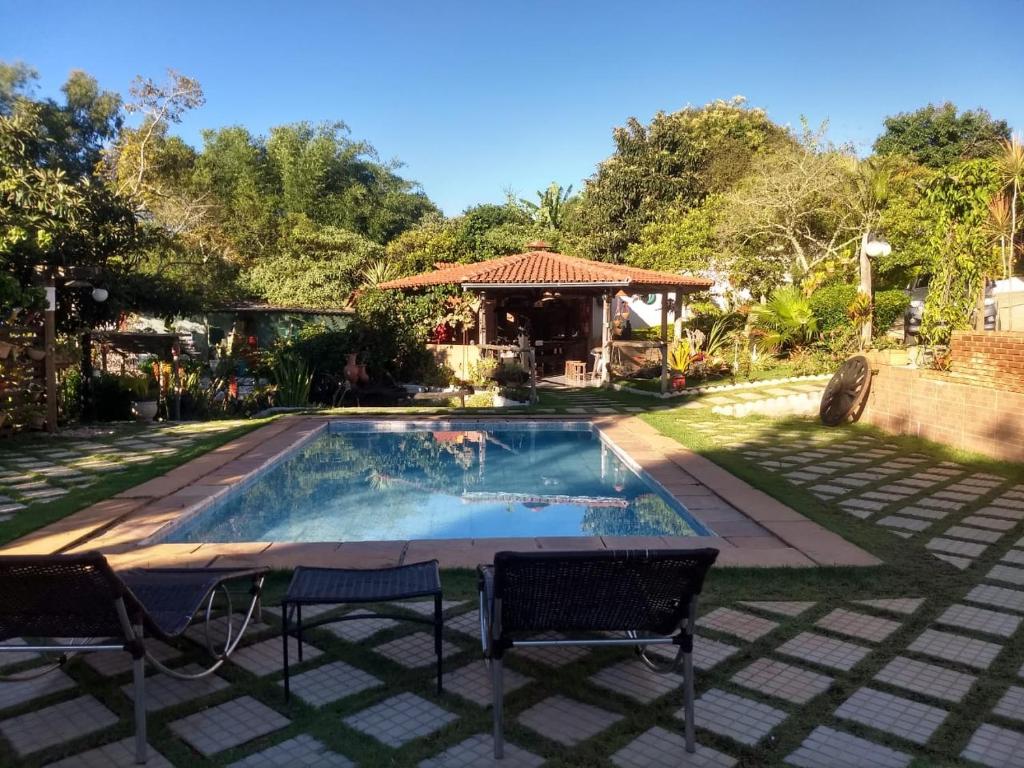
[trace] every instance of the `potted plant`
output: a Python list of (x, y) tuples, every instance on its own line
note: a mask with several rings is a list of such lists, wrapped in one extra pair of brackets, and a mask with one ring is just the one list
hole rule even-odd
[(155, 379), (145, 375), (124, 377), (133, 395), (132, 406), (132, 414), (138, 422), (149, 422), (154, 420), (158, 412), (159, 384)]
[(689, 339), (681, 338), (671, 345), (668, 352), (668, 364), (670, 371), (670, 385), (673, 390), (680, 390), (686, 388), (686, 374), (693, 360), (693, 355)]
[(531, 394), (528, 387), (518, 386), (502, 386), (496, 391), (493, 400), (494, 407), (518, 407), (530, 405)]

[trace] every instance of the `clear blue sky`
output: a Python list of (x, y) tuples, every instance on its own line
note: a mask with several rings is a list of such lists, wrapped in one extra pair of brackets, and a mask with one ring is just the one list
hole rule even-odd
[(168, 65), (200, 80), (208, 101), (175, 129), (195, 144), (202, 128), (241, 124), (260, 134), (285, 121), (343, 119), (354, 137), (371, 141), (384, 157), (404, 160), (406, 170), (449, 215), (477, 202), (500, 201), (507, 187), (527, 196), (554, 180), (577, 187), (611, 151), (611, 130), (632, 115), (648, 120), (655, 112), (742, 94), (780, 123), (797, 125), (802, 113), (815, 123), (828, 118), (834, 141), (851, 141), (867, 151), (886, 115), (949, 99), (962, 108), (982, 106), (1024, 130), (1024, 47), (1019, 36), (1024, 0), (889, 0), (885, 2), (788, 1), (618, 2), (333, 2), (108, 2), (0, 0), (0, 59), (26, 61), (41, 71), (41, 93), (53, 95), (73, 67), (95, 74), (104, 87), (124, 92), (136, 73), (159, 78)]

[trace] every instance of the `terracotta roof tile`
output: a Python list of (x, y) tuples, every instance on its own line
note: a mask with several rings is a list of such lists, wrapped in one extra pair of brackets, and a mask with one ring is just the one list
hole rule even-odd
[(693, 291), (708, 289), (712, 281), (682, 275), (598, 262), (547, 251), (532, 251), (475, 263), (448, 266), (432, 271), (383, 283), (378, 287), (390, 289), (411, 289), (446, 284), (458, 284), (470, 287), (508, 285), (594, 286), (599, 285), (646, 288), (661, 287), (688, 288)]

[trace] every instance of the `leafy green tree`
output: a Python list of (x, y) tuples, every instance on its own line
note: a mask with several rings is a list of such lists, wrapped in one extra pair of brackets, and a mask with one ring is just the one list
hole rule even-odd
[(656, 220), (666, 206), (673, 205), (685, 210), (700, 204), (708, 194), (726, 192), (748, 173), (755, 158), (791, 143), (788, 132), (768, 119), (763, 110), (748, 108), (740, 97), (729, 101), (717, 101), (700, 108), (689, 107), (674, 113), (659, 112), (647, 126), (634, 117), (614, 132), (615, 151), (586, 183), (574, 223), (582, 252), (592, 257), (609, 261), (621, 261), (630, 245), (640, 241), (644, 226)]
[(536, 223), (544, 227), (556, 230), (562, 229), (566, 223), (567, 211), (571, 208), (572, 192), (572, 184), (566, 189), (556, 182), (552, 182), (547, 189), (536, 193), (538, 199), (536, 203), (526, 199), (520, 199), (519, 203), (531, 216)]
[(875, 141), (874, 150), (879, 155), (902, 155), (930, 168), (938, 169), (960, 161), (994, 156), (999, 150), (1000, 142), (1010, 138), (1009, 125), (1003, 120), (995, 120), (985, 109), (958, 111), (954, 104), (947, 102), (940, 105), (930, 104), (912, 112), (899, 113), (884, 120), (884, 133)]
[(437, 215), (426, 218), (419, 224), (407, 230), (386, 244), (386, 253), (388, 262), (396, 265), (400, 275), (410, 275), (431, 270), (439, 263), (454, 262), (459, 258), (456, 249), (460, 220), (444, 219)]
[(681, 271), (704, 271), (721, 267), (717, 231), (725, 202), (720, 194), (707, 196), (699, 206), (690, 208), (679, 205), (666, 206), (658, 217), (643, 228), (640, 241), (629, 246), (626, 261), (631, 265), (643, 268), (674, 272)]

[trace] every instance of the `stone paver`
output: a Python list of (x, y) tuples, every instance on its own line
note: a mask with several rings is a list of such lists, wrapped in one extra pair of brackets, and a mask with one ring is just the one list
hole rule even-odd
[(1024, 569), (1020, 568), (1015, 568), (997, 563), (986, 575), (986, 579), (994, 581), (998, 581), (1011, 584), (1018, 586), (1024, 586)]
[(288, 726), (291, 721), (250, 696), (244, 696), (193, 714), (173, 722), (169, 726), (172, 732), (206, 757), (240, 745)]
[(828, 676), (779, 661), (762, 657), (731, 677), (732, 682), (771, 697), (779, 698), (797, 704), (803, 704), (831, 687), (833, 679)]
[(480, 636), (480, 629), (479, 614), (478, 610), (472, 610), (445, 620), (444, 627), (447, 630), (452, 630), (461, 634), (469, 635), (471, 637), (478, 640)]
[(92, 696), (87, 695), (0, 721), (0, 734), (5, 738), (17, 755), (22, 757), (112, 726), (118, 722), (118, 717)]
[(911, 615), (917, 611), (925, 601), (925, 598), (889, 598), (887, 599), (875, 599), (854, 601), (856, 604), (902, 615)]
[[(290, 692), (310, 706), (319, 707), (357, 694), (365, 690), (384, 685), (382, 681), (367, 672), (341, 661), (336, 661), (290, 677)], [(278, 683), (283, 687), (283, 680)]]
[(949, 607), (936, 621), (937, 624), (1003, 637), (1009, 637), (1014, 633), (1020, 624), (1022, 619), (1016, 616), (971, 606), (957, 604)]
[(1001, 650), (1001, 646), (997, 644), (943, 631), (927, 629), (909, 646), (909, 650), (943, 660), (955, 662), (977, 669), (987, 669)]
[(1024, 722), (1024, 687), (1018, 686), (1011, 686), (1001, 698), (992, 711), (995, 715), (1020, 722)]
[(978, 585), (971, 590), (966, 597), (967, 601), (984, 604), (1016, 611), (1024, 612), (1024, 591), (989, 585)]
[[(492, 699), (490, 675), (485, 662), (481, 660), (474, 660), (468, 664), (444, 676), (444, 690), (458, 695), (480, 706), (490, 706)], [(503, 676), (503, 687), (506, 695), (530, 683), (532, 679), (521, 674), (505, 665)]]
[[(280, 638), (272, 638), (255, 644), (237, 649), (231, 657), (231, 662), (236, 665), (257, 676), (265, 676), (283, 670), (282, 642)], [(299, 663), (299, 645), (296, 638), (289, 636), (288, 640), (289, 660), (290, 667)], [(313, 646), (303, 642), (302, 646), (303, 656), (303, 663), (313, 660), (322, 655), (323, 651)]]
[(495, 760), (493, 756), (493, 741), (490, 734), (477, 734), (433, 757), (420, 762), (418, 768), (537, 768), (544, 762), (543, 758), (525, 750), (506, 740), (504, 744), (503, 759)]
[(524, 711), (517, 718), (518, 722), (543, 736), (566, 746), (573, 746), (596, 735), (622, 719), (621, 715), (555, 694)]
[(956, 538), (987, 543), (995, 543), (1003, 534), (1002, 532), (960, 525), (955, 525), (944, 531), (943, 535)]
[[(428, 632), (417, 632), (396, 639), (373, 648), (375, 652), (402, 666), (412, 669), (436, 664), (437, 658), (435, 651), (433, 634)], [(462, 650), (448, 641), (442, 640), (442, 658), (446, 658)]]
[(602, 669), (588, 679), (595, 685), (631, 698), (646, 705), (664, 695), (681, 689), (683, 678), (681, 674), (659, 674), (638, 661), (629, 659)]
[(868, 655), (872, 649), (852, 643), (809, 632), (803, 632), (778, 648), (778, 653), (827, 667), (847, 671), (851, 669)]
[(839, 608), (834, 610), (817, 622), (815, 626), (843, 635), (872, 642), (880, 642), (900, 628), (899, 622), (871, 615), (854, 612)]
[[(98, 673), (104, 676), (109, 677), (127, 673), (131, 671), (132, 665), (132, 658), (128, 653), (121, 651), (98, 652), (83, 654), (84, 661)], [(164, 663), (177, 658), (181, 655), (181, 651), (158, 640), (150, 639), (146, 641), (146, 650), (160, 661)]]
[(1015, 527), (1016, 523), (1015, 521), (984, 516), (978, 515), (971, 515), (964, 518), (960, 523), (978, 528), (984, 528), (999, 531), (1007, 531)]
[[(384, 630), (398, 625), (397, 621), (384, 618), (367, 618), (356, 620), (348, 620), (326, 625), (322, 628), (342, 639), (351, 642), (360, 642)], [(358, 610), (345, 615), (372, 615), (372, 612), (365, 610)]]
[(78, 684), (62, 670), (54, 670), (42, 676), (18, 682), (3, 682), (0, 686), (0, 710), (19, 706), (32, 700), (70, 689)]
[(785, 758), (785, 763), (802, 768), (905, 768), (911, 761), (910, 755), (847, 733), (842, 732), (826, 726), (818, 726), (804, 741), (798, 749)]
[(809, 601), (741, 601), (740, 604), (745, 606), (754, 608), (762, 611), (789, 617), (795, 617), (800, 615), (813, 607), (816, 603)]
[(948, 712), (940, 708), (920, 703), (884, 692), (865, 687), (858, 690), (837, 709), (835, 714), (837, 718), (849, 720), (898, 736), (918, 744), (924, 744), (948, 716)]
[(979, 556), (987, 549), (987, 545), (976, 543), (956, 540), (947, 538), (938, 537), (929, 541), (925, 546), (930, 550), (970, 558), (975, 558)]
[(889, 515), (876, 521), (880, 525), (887, 527), (901, 529), (916, 532), (924, 531), (934, 523), (926, 520), (896, 515)]
[(308, 734), (303, 734), (253, 754), (239, 761), (230, 764), (229, 768), (300, 768), (304, 766), (308, 768), (355, 768), (355, 764), (346, 757), (330, 750), (320, 742)]
[(730, 756), (711, 748), (697, 743), (695, 752), (691, 754), (685, 751), (685, 740), (681, 734), (656, 726), (642, 734), (612, 755), (610, 760), (619, 768), (730, 768), (738, 762)]
[[(57, 762), (47, 764), (46, 768), (136, 768), (134, 737), (128, 737), (119, 741), (103, 745), (99, 747), (61, 760)], [(173, 768), (172, 764), (161, 754), (150, 745), (148, 751), (146, 768)]]
[[(762, 703), (718, 689), (710, 689), (696, 701), (696, 724), (700, 727), (749, 746), (754, 746), (772, 730), (786, 719), (788, 713)], [(683, 710), (678, 710), (675, 715), (680, 720), (683, 716)]]
[[(589, 652), (585, 646), (519, 646), (510, 650), (509, 654), (513, 657), (541, 664), (546, 666), (558, 668), (575, 662), (587, 656)], [(534, 639), (564, 639), (562, 635), (555, 633), (548, 633), (541, 635), (537, 635)]]
[(412, 740), (434, 733), (457, 719), (456, 715), (417, 695), (410, 693), (402, 693), (387, 699), (377, 704), (345, 718), (343, 722), (350, 727), (374, 738), (387, 746), (397, 748)]
[(927, 696), (956, 703), (960, 702), (977, 680), (975, 676), (901, 656), (894, 659), (875, 675), (875, 680)]
[[(155, 712), (219, 692), (228, 688), (230, 683), (215, 675), (209, 675), (198, 680), (183, 680), (162, 673), (146, 678), (145, 689), (146, 708), (148, 712)], [(195, 674), (203, 670), (199, 665), (191, 664), (178, 671), (188, 674)], [(122, 690), (129, 699), (134, 700), (134, 687), (131, 682), (122, 686)]]
[(700, 618), (696, 623), (700, 626), (737, 637), (749, 641), (755, 640), (767, 634), (780, 625), (776, 622), (729, 608), (718, 608)]
[(963, 758), (994, 768), (1024, 768), (1024, 734), (986, 723), (978, 728), (961, 754)]

